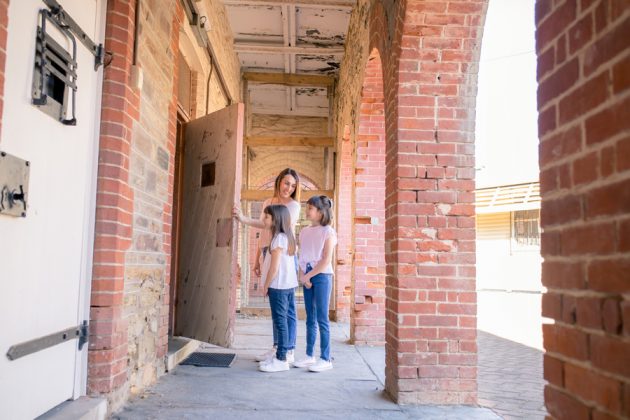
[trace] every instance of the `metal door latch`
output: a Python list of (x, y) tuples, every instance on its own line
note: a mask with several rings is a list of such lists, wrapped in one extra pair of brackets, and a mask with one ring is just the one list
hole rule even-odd
[(4, 152), (0, 152), (0, 214), (21, 217), (26, 217), (27, 205), (29, 175), (30, 173), (30, 163), (24, 160), (8, 154)]

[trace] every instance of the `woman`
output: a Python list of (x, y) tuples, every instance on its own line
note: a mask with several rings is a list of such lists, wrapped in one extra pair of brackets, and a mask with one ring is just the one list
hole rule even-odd
[[(274, 188), (274, 196), (264, 201), (261, 214), (259, 219), (253, 219), (242, 214), (240, 207), (235, 206), (233, 210), (233, 214), (236, 219), (242, 223), (262, 230), (257, 249), (256, 261), (254, 271), (257, 276), (260, 276), (260, 254), (262, 253), (264, 258), (271, 240), (269, 233), (264, 224), (264, 209), (270, 205), (283, 205), (288, 208), (290, 214), (291, 226), (295, 234), (295, 227), (298, 222), (301, 208), (300, 201), (301, 188), (298, 173), (289, 167), (280, 172), (275, 181)], [(294, 353), (297, 331), (297, 311), (294, 303), (289, 309), (288, 317), (289, 341), (287, 356), (288, 363), (294, 363)], [(273, 358), (276, 353), (278, 342), (278, 332), (274, 326), (273, 333), (273, 347), (268, 351), (263, 354), (256, 357), (256, 360), (264, 363)]]

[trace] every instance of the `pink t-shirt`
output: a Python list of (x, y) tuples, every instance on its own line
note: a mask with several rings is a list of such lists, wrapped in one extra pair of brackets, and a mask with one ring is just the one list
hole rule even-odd
[[(313, 268), (317, 265), (322, 258), (325, 243), (329, 238), (333, 238), (333, 246), (337, 244), (337, 236), (335, 231), (330, 225), (324, 226), (309, 226), (304, 228), (300, 231), (299, 242), (299, 264), (302, 272), (306, 272), (306, 266), (309, 262)], [(322, 273), (329, 274), (335, 274), (331, 263), (323, 269)]]

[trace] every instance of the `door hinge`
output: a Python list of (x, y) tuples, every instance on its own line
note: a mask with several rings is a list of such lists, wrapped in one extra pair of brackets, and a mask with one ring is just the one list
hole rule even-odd
[(89, 332), (89, 324), (87, 320), (84, 320), (80, 326), (79, 327), (78, 347), (79, 351), (82, 350), (83, 346), (88, 342)]
[(80, 325), (55, 333), (18, 344), (11, 346), (7, 352), (6, 355), (9, 360), (15, 360), (25, 356), (73, 339), (78, 339), (78, 349), (81, 351), (85, 343), (87, 343), (89, 335), (89, 324), (87, 320), (84, 320)]

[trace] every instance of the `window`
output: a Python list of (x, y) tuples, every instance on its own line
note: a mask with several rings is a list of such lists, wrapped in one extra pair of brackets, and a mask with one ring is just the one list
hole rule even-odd
[(178, 77), (178, 93), (177, 97), (180, 108), (185, 112), (186, 116), (193, 118), (192, 113), (192, 72), (185, 59), (181, 54), (179, 54)]
[(530, 250), (535, 251), (539, 251), (540, 247), (540, 210), (536, 209), (537, 210), (525, 210), (512, 212), (511, 242), (513, 251), (526, 251)]

